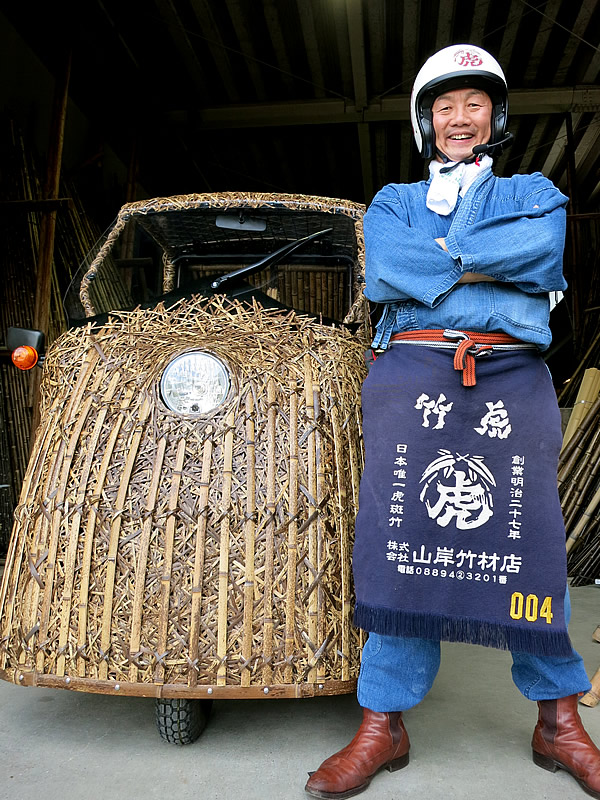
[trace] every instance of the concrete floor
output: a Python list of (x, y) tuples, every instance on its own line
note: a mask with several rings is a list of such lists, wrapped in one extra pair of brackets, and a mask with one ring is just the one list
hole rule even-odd
[[(97, 696), (57, 690), (27, 689), (0, 681), (0, 740), (2, 744), (0, 791), (1, 800), (105, 800), (193, 799), (198, 800), (290, 800), (306, 798), (303, 788), (308, 772), (351, 739), (360, 720), (360, 710), (353, 695), (303, 700), (217, 701), (208, 727), (196, 744), (181, 748), (162, 742), (155, 729), (153, 700)], [(562, 800), (586, 796), (566, 772), (552, 774), (533, 765), (530, 744), (537, 708), (517, 692), (510, 679), (510, 654), (479, 647), (445, 644), (441, 669), (433, 689), (421, 705), (404, 715), (412, 743), (411, 762), (405, 771), (378, 773), (364, 797), (380, 800), (479, 800), (489, 798)], [(583, 654), (590, 677), (600, 665), (600, 646), (590, 638), (600, 619), (600, 585), (572, 589), (573, 611), (571, 634), (575, 647)], [(600, 708), (579, 707), (588, 732), (600, 744)]]

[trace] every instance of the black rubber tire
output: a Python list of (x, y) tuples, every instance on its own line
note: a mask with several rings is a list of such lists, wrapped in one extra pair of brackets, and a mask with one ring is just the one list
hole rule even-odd
[(156, 720), (158, 731), (162, 739), (172, 744), (179, 745), (191, 744), (196, 741), (206, 726), (211, 710), (212, 700), (203, 700), (179, 698), (175, 699), (156, 699)]

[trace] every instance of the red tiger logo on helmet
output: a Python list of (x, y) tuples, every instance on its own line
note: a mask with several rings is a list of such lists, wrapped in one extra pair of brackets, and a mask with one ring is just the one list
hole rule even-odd
[(481, 56), (477, 51), (473, 51), (461, 49), (454, 54), (454, 59), (461, 67), (475, 67), (480, 66), (483, 62)]

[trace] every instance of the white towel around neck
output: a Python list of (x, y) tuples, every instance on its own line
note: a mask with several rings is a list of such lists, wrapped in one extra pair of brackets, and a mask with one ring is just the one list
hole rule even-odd
[(461, 162), (449, 172), (439, 172), (443, 168), (451, 166), (454, 162), (443, 163), (435, 160), (431, 161), (429, 167), (431, 182), (427, 195), (426, 206), (431, 210), (440, 215), (445, 216), (451, 213), (455, 208), (459, 193), (463, 197), (470, 186), (476, 178), (484, 172), (491, 169), (493, 162), (491, 156), (485, 155), (477, 161), (467, 164)]

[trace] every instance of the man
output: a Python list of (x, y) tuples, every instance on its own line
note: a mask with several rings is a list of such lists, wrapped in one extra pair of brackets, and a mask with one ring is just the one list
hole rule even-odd
[(549, 295), (565, 289), (562, 267), (567, 199), (540, 173), (501, 179), (492, 174), (492, 157), (507, 144), (507, 87), (501, 67), (488, 52), (470, 45), (455, 45), (435, 53), (418, 72), (411, 98), (413, 130), (420, 153), (431, 160), (429, 180), (409, 185), (388, 185), (379, 192), (365, 215), (366, 296), (384, 307), (373, 344), (376, 359), (362, 389), (366, 460), (361, 485), (353, 563), (357, 599), (354, 622), (370, 634), (364, 648), (357, 691), (364, 719), (352, 742), (311, 774), (305, 788), (313, 797), (348, 798), (365, 790), (378, 769), (398, 770), (408, 764), (409, 742), (401, 714), (421, 701), (432, 685), (440, 663), (440, 640), (459, 641), (511, 650), (513, 682), (525, 696), (538, 703), (538, 721), (532, 740), (534, 762), (547, 770), (568, 770), (588, 794), (600, 799), (600, 753), (583, 728), (577, 710), (578, 696), (591, 688), (580, 656), (572, 650), (566, 627), (569, 615), (564, 528), (556, 486), (556, 466), (561, 443), (560, 417), (551, 380), (539, 352), (549, 347)]

